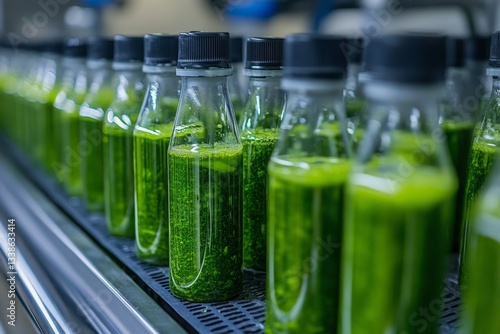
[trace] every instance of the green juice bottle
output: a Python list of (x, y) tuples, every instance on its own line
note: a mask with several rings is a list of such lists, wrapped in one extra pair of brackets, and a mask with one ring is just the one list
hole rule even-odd
[[(373, 38), (365, 50), (365, 61), (367, 80), (364, 87), (370, 117), (365, 136), (360, 145), (355, 166), (347, 184), (344, 235), (342, 253), (342, 291), (340, 313), (341, 318), (340, 333), (349, 334), (382, 333), (438, 334), (441, 312), (441, 294), (448, 263), (453, 212), (453, 201), (457, 186), (456, 178), (438, 122), (439, 106), (445, 70), (444, 56), (446, 39), (433, 35), (383, 35)], [(432, 312), (426, 319), (421, 312), (423, 308)]]
[(500, 296), (500, 160), (494, 168), (475, 204), (473, 216), (471, 223), (469, 241), (467, 252), (468, 260), (466, 264), (467, 278), (467, 288), (464, 294), (460, 329), (458, 333), (465, 334), (475, 333), (488, 334), (500, 333)]
[(90, 83), (88, 92), (79, 110), (78, 124), (79, 136), (79, 147), (82, 152), (81, 157), (80, 171), (81, 181), (81, 196), (88, 211), (102, 212), (104, 209), (104, 188), (103, 135), (103, 125), (104, 113), (109, 107), (114, 97), (114, 92), (112, 86), (112, 80), (113, 74), (112, 65), (112, 61), (114, 53), (114, 43), (113, 39), (95, 37), (89, 39), (89, 43), (87, 59), (87, 67), (89, 71), (89, 78)]
[(40, 162), (40, 147), (37, 139), (39, 130), (40, 119), (39, 113), (32, 107), (39, 93), (43, 75), (43, 62), (44, 58), (41, 57), (42, 45), (38, 42), (34, 42), (26, 51), (26, 61), (24, 65), (28, 68), (27, 74), (22, 78), (18, 93), (18, 104), (17, 105), (18, 113), (22, 115), (22, 139), (25, 150), (29, 155), (31, 159), (37, 163)]
[(246, 42), (245, 75), (249, 77), (249, 92), (245, 109), (240, 123), (241, 137), (243, 148), (243, 225), (244, 268), (262, 271), (266, 270), (267, 216), (267, 167), (278, 137), (285, 101), (285, 95), (280, 86), (283, 58), (283, 38), (248, 38)]
[(113, 81), (114, 97), (104, 116), (103, 131), (104, 190), (105, 215), (109, 233), (115, 236), (134, 238), (135, 234), (134, 211), (134, 182), (133, 159), (133, 131), (145, 94), (142, 69), (144, 53), (144, 42), (143, 37), (137, 37), (117, 35), (114, 39), (114, 53), (113, 68), (115, 72)]
[(52, 39), (44, 42), (44, 48), (43, 57), (45, 58), (42, 82), (38, 96), (33, 106), (36, 112), (39, 116), (39, 122), (38, 126), (40, 130), (38, 139), (41, 150), (42, 164), (45, 169), (50, 175), (54, 175), (55, 171), (53, 164), (55, 161), (55, 155), (53, 113), (53, 106), (56, 97), (61, 88), (62, 75), (63, 69), (61, 58), (63, 50), (63, 41), (59, 39)]
[(168, 176), (167, 153), (172, 132), (178, 103), (179, 80), (176, 74), (176, 68), (178, 48), (178, 35), (147, 34), (144, 39), (145, 45), (145, 62), (142, 71), (147, 75), (148, 86), (143, 104), (133, 133), (134, 147), (135, 222), (136, 246), (137, 256), (143, 261), (156, 265), (168, 265), (169, 256), (168, 231)]
[(340, 260), (344, 217), (343, 213), (345, 184), (351, 164), (352, 147), (351, 138), (347, 133), (345, 112), (342, 97), (345, 86), (345, 74), (347, 62), (341, 49), (342, 38), (324, 35), (306, 34), (289, 35), (285, 40), (284, 53), (284, 75), (281, 85), (287, 95), (284, 118), (281, 127), (279, 139), (269, 164), (269, 188), (268, 201), (266, 318), (265, 333), (337, 333), (340, 280)]
[(60, 60), (62, 52), (63, 42), (57, 38), (52, 40), (45, 40), (43, 43), (43, 50), (40, 61), (42, 72), (36, 96), (30, 104), (36, 119), (36, 130), (34, 130), (34, 144), (35, 158), (38, 163), (48, 171), (51, 169), (51, 163), (49, 155), (51, 144), (49, 141), (50, 136), (52, 133), (52, 109), (59, 86), (58, 86), (61, 74)]
[(170, 283), (171, 292), (178, 298), (198, 302), (215, 302), (229, 299), (236, 296), (241, 291), (243, 275), (242, 264), (242, 209), (243, 201), (242, 174), (242, 147), (228, 91), (228, 78), (232, 73), (229, 54), (229, 33), (190, 32), (179, 34), (179, 51), (177, 75), (181, 76), (182, 83), (178, 109), (168, 153), (169, 229)]
[(63, 58), (62, 60), (63, 72), (60, 90), (57, 93), (54, 101), (52, 113), (52, 122), (54, 159), (52, 166), (58, 181), (61, 182), (70, 196), (79, 196), (81, 188), (80, 170), (81, 160), (81, 153), (78, 147), (79, 138), (78, 123), (77, 124), (79, 106), (83, 101), (87, 88), (87, 78), (85, 62), (85, 58), (87, 54), (87, 44), (85, 40), (80, 38), (71, 38), (66, 40), (63, 49)]
[(496, 32), (492, 38), (489, 67), (487, 71), (488, 75), (493, 78), (493, 86), (492, 93), (481, 124), (475, 131), (469, 160), (468, 171), (468, 177), (465, 195), (464, 212), (461, 234), (460, 257), (459, 269), (461, 290), (465, 290), (467, 283), (467, 273), (466, 273), (469, 238), (470, 234), (470, 222), (472, 215), (472, 210), (475, 200), (492, 168), (494, 161), (497, 160), (500, 153), (500, 46), (500, 32)]
[(455, 197), (453, 234), (452, 235), (452, 250), (455, 254), (459, 252), (461, 226), (463, 219), (463, 215), (465, 192), (467, 181), (468, 163), (475, 123), (473, 110), (469, 109), (466, 103), (466, 89), (470, 79), (469, 73), (465, 67), (465, 39), (454, 37), (448, 37), (446, 43), (446, 64), (447, 68), (444, 94), (441, 105), (440, 125), (446, 136), (446, 142), (456, 174), (458, 178), (458, 189)]

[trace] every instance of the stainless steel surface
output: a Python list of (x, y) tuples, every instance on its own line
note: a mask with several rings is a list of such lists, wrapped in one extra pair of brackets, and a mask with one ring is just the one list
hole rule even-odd
[[(43, 332), (52, 333), (66, 332), (79, 333), (95, 332), (104, 333), (184, 333), (183, 329), (91, 240), (23, 177), (0, 154), (0, 210), (2, 222), (2, 241), (5, 240), (5, 218), (16, 218), (16, 255), (18, 262), (19, 295), (33, 315)], [(5, 241), (1, 245), (3, 260), (6, 252)]]

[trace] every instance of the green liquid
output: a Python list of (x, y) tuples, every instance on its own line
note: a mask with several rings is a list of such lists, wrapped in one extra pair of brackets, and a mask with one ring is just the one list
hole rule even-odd
[[(443, 281), (448, 264), (447, 257), (449, 250), (449, 234), (452, 218), (452, 203), (455, 190), (455, 182), (452, 174), (440, 171), (432, 167), (417, 167), (411, 175), (399, 182), (384, 177), (391, 167), (397, 174), (398, 165), (381, 167), (376, 170), (355, 173), (348, 185), (342, 264), (342, 303), (341, 314), (342, 332), (355, 334), (378, 333), (438, 333), (440, 313), (440, 304), (436, 305), (436, 301), (440, 301)], [(425, 319), (419, 312), (422, 307), (430, 311), (429, 319)]]
[(242, 135), (243, 153), (243, 228), (244, 266), (251, 269), (264, 271), (266, 267), (266, 256), (267, 202), (267, 167), (276, 143), (278, 139), (278, 132), (275, 130), (256, 129), (258, 130), (245, 130)]
[(63, 174), (63, 183), (67, 191), (70, 196), (77, 196), (81, 195), (82, 191), (81, 167), (83, 156), (86, 152), (80, 146), (79, 117), (77, 111), (79, 107), (73, 104), (72, 108), (73, 110), (69, 112), (65, 111), (61, 111), (61, 128), (63, 148), (62, 155), (62, 163), (66, 169), (66, 173)]
[(142, 260), (157, 265), (168, 265), (168, 178), (167, 155), (173, 124), (164, 124), (146, 129), (136, 126), (134, 133), (134, 157), (136, 220), (136, 249), (138, 257)]
[(488, 195), (496, 195), (496, 198), (487, 198), (482, 200), (491, 202), (496, 207), (488, 208), (482, 208), (481, 212), (474, 224), (473, 230), (468, 251), (468, 261), (467, 266), (469, 274), (469, 281), (465, 294), (460, 333), (496, 334), (500, 332), (500, 281), (500, 208), (498, 199), (500, 194), (486, 194)]
[(285, 164), (276, 159), (271, 160), (269, 167), (269, 209), (268, 232), (268, 275), (267, 286), (266, 333), (337, 333), (337, 315), (340, 284), (340, 263), (343, 222), (344, 190), (350, 163), (329, 158), (308, 158)]
[(55, 160), (55, 140), (54, 136), (53, 105), (59, 88), (55, 87), (52, 91), (43, 90), (38, 100), (35, 104), (35, 107), (41, 115), (41, 124), (40, 124), (42, 136), (40, 139), (43, 150), (42, 154), (44, 165), (47, 171), (51, 172), (55, 172), (52, 165)]
[(477, 196), (490, 172), (495, 160), (499, 154), (500, 149), (492, 145), (487, 144), (480, 139), (476, 138), (473, 143), (470, 158), (468, 176), (465, 199), (464, 213), (461, 234), (460, 263), (460, 280), (461, 288), (465, 287), (467, 279), (467, 274), (465, 269), (467, 266), (467, 250), (469, 241), (470, 229), (470, 221), (472, 214), (472, 209)]
[(455, 205), (454, 224), (452, 240), (452, 248), (454, 252), (458, 252), (460, 244), (460, 232), (463, 219), (463, 215), (465, 195), (466, 186), (467, 182), (468, 164), (472, 142), (474, 127), (474, 123), (466, 122), (458, 122), (446, 121), (441, 125), (447, 137), (447, 146), (449, 150), (453, 165), (458, 178), (458, 189), (455, 198)]
[(79, 137), (84, 149), (85, 153), (82, 157), (81, 169), (82, 191), (82, 197), (86, 205), (87, 210), (100, 212), (104, 210), (104, 200), (103, 139), (103, 120), (104, 112), (110, 105), (113, 99), (114, 91), (108, 87), (100, 87), (99, 91), (94, 94), (90, 92), (80, 110), (79, 121)]
[(92, 211), (103, 211), (104, 207), (104, 195), (103, 146), (103, 128), (102, 119), (86, 117), (79, 117), (80, 140), (84, 147), (85, 154), (82, 158), (81, 170), (82, 190), (82, 197), (85, 203), (87, 210)]
[(215, 144), (215, 148), (202, 146), (195, 152), (191, 151), (191, 146), (175, 146), (168, 151), (169, 176), (170, 240), (170, 285), (172, 293), (179, 298), (199, 302), (212, 302), (230, 299), (238, 294), (242, 287), (242, 148), (238, 145)]
[(108, 229), (111, 235), (133, 238), (135, 234), (134, 217), (134, 196), (133, 173), (133, 145), (132, 130), (104, 126), (103, 131), (104, 172), (105, 208), (106, 218)]

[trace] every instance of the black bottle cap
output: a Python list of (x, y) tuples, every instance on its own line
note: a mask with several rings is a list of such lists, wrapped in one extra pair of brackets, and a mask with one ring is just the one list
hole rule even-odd
[(347, 38), (345, 44), (346, 42), (345, 46), (343, 43), (343, 51), (346, 57), (348, 62), (354, 64), (361, 64), (363, 57), (364, 46), (362, 38)]
[(88, 53), (87, 58), (91, 60), (97, 60), (101, 59), (112, 60), (114, 55), (114, 43), (113, 39), (109, 38), (101, 37), (90, 37), (88, 41), (89, 46), (88, 47)]
[(241, 63), (243, 60), (243, 38), (240, 36), (233, 36), (235, 37), (230, 37), (230, 50), (231, 62), (234, 63)]
[(76, 38), (71, 38), (67, 39), (64, 43), (63, 51), (63, 55), (66, 57), (85, 58), (87, 55), (88, 45), (85, 39), (74, 37)]
[(492, 67), (500, 67), (500, 31), (494, 32), (491, 38), (491, 44), (489, 60), (489, 66)]
[(63, 53), (63, 40), (61, 39), (51, 39), (44, 41), (44, 48), (43, 52), (48, 53), (57, 54), (59, 55)]
[(465, 39), (458, 37), (448, 37), (446, 41), (446, 67), (452, 67), (461, 68), (465, 66)]
[(141, 36), (132, 36), (116, 35), (114, 38), (114, 55), (113, 62), (143, 62), (144, 52), (144, 38)]
[(293, 78), (332, 79), (340, 79), (345, 77), (347, 61), (341, 49), (341, 43), (345, 41), (343, 38), (336, 36), (316, 34), (307, 34), (293, 34), (286, 37), (284, 44), (284, 77)]
[(225, 32), (185, 32), (179, 34), (178, 67), (180, 69), (198, 69), (221, 68), (230, 68), (230, 42), (229, 33)]
[(467, 39), (465, 49), (466, 47), (466, 59), (470, 60), (481, 61), (488, 61), (489, 57), (490, 49), (490, 36), (474, 36)]
[(445, 68), (445, 37), (433, 34), (396, 34), (394, 35), (384, 35), (373, 37), (367, 46), (364, 55), (365, 71), (369, 79), (402, 83), (408, 83), (423, 84), (440, 82), (444, 80)]
[(177, 64), (178, 50), (178, 35), (156, 34), (147, 34), (144, 38), (144, 63), (151, 66), (160, 65), (170, 64), (175, 66)]
[(261, 37), (251, 37), (246, 40), (246, 54), (245, 69), (254, 69), (277, 70), (281, 69), (283, 65), (283, 48), (284, 40), (283, 38)]

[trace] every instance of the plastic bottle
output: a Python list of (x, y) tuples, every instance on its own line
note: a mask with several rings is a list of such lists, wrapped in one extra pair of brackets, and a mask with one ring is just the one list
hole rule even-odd
[(173, 294), (182, 299), (198, 302), (212, 302), (230, 299), (238, 294), (242, 287), (242, 147), (228, 90), (228, 78), (232, 73), (230, 62), (228, 33), (189, 32), (179, 34), (179, 51), (177, 75), (181, 76), (182, 83), (178, 109), (168, 153), (169, 179), (169, 205), (170, 287)]
[(78, 114), (79, 108), (85, 97), (87, 89), (87, 77), (85, 60), (87, 55), (87, 44), (85, 40), (80, 38), (71, 38), (65, 41), (62, 63), (63, 67), (63, 71), (61, 87), (55, 98), (52, 111), (53, 137), (54, 162), (52, 162), (52, 167), (56, 174), (57, 180), (63, 184), (67, 192), (71, 196), (78, 196), (81, 192), (81, 180), (80, 176), (81, 158), (81, 153), (78, 148), (79, 137), (78, 124)]
[(114, 98), (110, 106), (105, 113), (103, 127), (103, 134), (105, 209), (106, 220), (109, 233), (115, 236), (129, 237), (133, 238), (135, 234), (134, 211), (133, 131), (145, 93), (142, 70), (144, 53), (144, 44), (143, 37), (137, 37), (117, 35), (114, 39), (114, 57), (112, 66), (115, 71), (113, 81)]
[(143, 104), (134, 131), (134, 165), (135, 209), (136, 251), (139, 258), (143, 261), (156, 265), (168, 265), (168, 176), (167, 153), (178, 104), (179, 80), (176, 74), (176, 70), (178, 47), (178, 35), (149, 34), (145, 36), (145, 51), (143, 71), (148, 77), (148, 86)]
[(465, 107), (465, 102), (467, 90), (467, 86), (470, 80), (469, 73), (465, 67), (465, 55), (464, 51), (465, 43), (464, 39), (455, 37), (446, 40), (446, 72), (445, 91), (442, 103), (440, 119), (440, 124), (446, 135), (446, 141), (453, 165), (458, 178), (458, 189), (456, 196), (454, 210), (454, 225), (452, 239), (452, 251), (458, 254), (460, 242), (460, 233), (463, 217), (464, 200), (467, 181), (467, 177), (468, 163), (475, 123), (473, 112)]
[(265, 333), (335, 333), (338, 325), (337, 317), (340, 281), (340, 257), (344, 217), (343, 213), (345, 185), (351, 164), (351, 137), (347, 134), (346, 121), (343, 99), (347, 62), (341, 48), (342, 38), (324, 35), (306, 34), (286, 36), (284, 50), (284, 74), (281, 85), (287, 94), (284, 118), (281, 126), (279, 139), (269, 164), (268, 225), (268, 252)]
[(475, 205), (475, 212), (470, 229), (469, 245), (467, 249), (468, 259), (465, 270), (467, 271), (468, 283), (467, 288), (464, 293), (459, 333), (464, 334), (476, 333), (487, 334), (495, 334), (500, 332), (500, 319), (498, 315), (500, 311), (500, 161), (498, 161), (484, 187)]
[[(456, 177), (447, 152), (444, 135), (438, 124), (439, 104), (444, 86), (445, 64), (445, 38), (434, 35), (410, 34), (406, 35), (382, 35), (372, 38), (365, 51), (366, 80), (364, 84), (364, 92), (368, 105), (369, 118), (367, 130), (358, 150), (357, 161), (347, 184), (344, 235), (342, 247), (342, 292), (340, 313), (341, 317), (340, 333), (347, 334), (384, 333), (438, 333), (441, 309), (434, 304), (440, 299), (448, 263), (453, 213), (453, 201), (457, 186)], [(421, 308), (433, 310), (432, 317), (422, 318)]]
[(89, 87), (88, 92), (80, 108), (78, 121), (79, 123), (79, 147), (82, 152), (80, 169), (82, 186), (82, 198), (86, 206), (87, 210), (100, 212), (104, 210), (104, 188), (103, 135), (103, 125), (104, 113), (109, 107), (113, 99), (114, 95), (112, 84), (113, 71), (112, 68), (112, 61), (114, 53), (114, 43), (113, 39), (98, 37), (89, 38), (89, 44), (87, 60), (87, 66), (89, 74)]
[(45, 42), (42, 56), (45, 57), (42, 83), (40, 89), (36, 102), (34, 104), (34, 108), (40, 116), (38, 127), (41, 128), (39, 141), (42, 149), (43, 165), (50, 174), (54, 173), (53, 164), (56, 159), (56, 152), (54, 148), (55, 142), (54, 132), (53, 107), (56, 97), (60, 90), (63, 73), (62, 57), (63, 47), (63, 41), (59, 39), (54, 39)]
[(280, 86), (283, 61), (283, 38), (259, 38), (255, 37), (246, 39), (246, 50), (245, 75), (249, 77), (249, 90), (247, 101), (241, 121), (241, 139), (243, 147), (243, 195), (244, 267), (262, 271), (266, 270), (267, 216), (267, 167), (279, 135), (279, 129), (284, 111), (285, 95)]
[(467, 282), (467, 278), (464, 270), (467, 260), (467, 251), (470, 231), (470, 222), (473, 205), (477, 195), (480, 191), (493, 165), (494, 161), (498, 158), (500, 150), (500, 32), (495, 32), (492, 37), (489, 67), (487, 72), (493, 79), (493, 89), (480, 126), (475, 132), (470, 155), (468, 167), (468, 176), (465, 197), (463, 220), (461, 234), (460, 257), (459, 265), (460, 269), (460, 281), (461, 289), (465, 289)]

